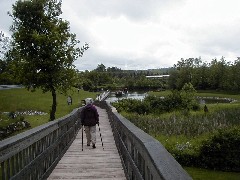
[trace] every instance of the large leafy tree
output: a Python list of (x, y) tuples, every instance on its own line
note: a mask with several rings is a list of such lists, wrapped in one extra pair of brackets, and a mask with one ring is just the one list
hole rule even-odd
[(28, 89), (33, 88), (39, 88), (43, 90), (43, 92), (51, 92), (53, 101), (50, 113), (50, 120), (54, 120), (57, 105), (56, 92), (59, 91), (64, 93), (72, 87), (73, 83), (72, 79), (74, 79), (74, 67), (73, 62), (80, 56), (82, 56), (84, 51), (88, 49), (88, 45), (86, 44), (81, 48), (76, 47), (79, 42), (76, 38), (76, 35), (70, 32), (69, 22), (64, 20), (60, 17), (61, 13), (61, 0), (32, 0), (24, 1), (18, 0), (13, 6), (13, 10), (11, 15), (13, 19), (13, 24), (11, 28), (13, 35), (12, 34), (13, 42), (13, 48), (11, 54), (15, 63), (15, 71), (17, 76), (23, 85), (25, 85)]

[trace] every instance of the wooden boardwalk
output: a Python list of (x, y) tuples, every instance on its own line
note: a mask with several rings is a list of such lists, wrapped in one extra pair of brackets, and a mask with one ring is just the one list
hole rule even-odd
[(86, 146), (86, 142), (85, 131), (84, 134), (84, 141), (83, 152), (82, 149), (82, 130), (79, 131), (76, 138), (65, 154), (59, 162), (47, 180), (62, 179), (78, 179), (101, 180), (126, 180), (126, 179), (118, 151), (115, 144), (111, 127), (105, 110), (98, 107), (97, 108), (100, 118), (100, 128), (103, 141), (103, 148), (100, 137), (99, 128), (97, 125), (97, 138), (96, 149), (92, 149), (92, 147)]

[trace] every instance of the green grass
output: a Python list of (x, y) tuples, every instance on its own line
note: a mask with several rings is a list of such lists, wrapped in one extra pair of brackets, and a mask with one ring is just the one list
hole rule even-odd
[(198, 168), (188, 167), (184, 167), (184, 168), (193, 179), (194, 180), (239, 180), (240, 178), (240, 173), (230, 172), (215, 171), (211, 170), (204, 169)]
[[(0, 93), (0, 112), (12, 112), (21, 111), (34, 110), (44, 112), (48, 115), (41, 115), (25, 116), (25, 119), (30, 122), (32, 128), (48, 122), (50, 117), (49, 113), (51, 109), (52, 103), (52, 97), (50, 92), (44, 93), (39, 89), (34, 92), (30, 92), (23, 88), (19, 89), (1, 90)], [(92, 92), (88, 92), (80, 90), (79, 94), (75, 88), (73, 90), (69, 91), (67, 95), (61, 94), (62, 93), (57, 93), (57, 105), (56, 118), (59, 118), (70, 113), (74, 109), (82, 105), (81, 99), (82, 100), (86, 98), (89, 97), (95, 98), (97, 93)], [(11, 123), (12, 119), (1, 119), (0, 123), (0, 127), (3, 127)], [(67, 96), (71, 94), (73, 101), (73, 105), (67, 105)]]

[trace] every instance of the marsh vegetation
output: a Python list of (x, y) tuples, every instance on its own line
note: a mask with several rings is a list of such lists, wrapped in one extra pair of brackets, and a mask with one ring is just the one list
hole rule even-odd
[[(189, 83), (179, 91), (151, 92), (144, 100), (128, 99), (124, 99), (113, 104), (121, 114), (147, 133), (159, 140), (181, 165), (185, 166), (224, 171), (231, 171), (240, 172), (240, 151), (239, 147), (240, 139), (240, 95), (214, 92), (203, 92), (197, 93)], [(203, 104), (200, 104), (196, 97), (203, 97), (209, 99), (231, 99), (231, 103), (227, 102)], [(208, 111), (204, 111), (204, 106), (207, 105)]]

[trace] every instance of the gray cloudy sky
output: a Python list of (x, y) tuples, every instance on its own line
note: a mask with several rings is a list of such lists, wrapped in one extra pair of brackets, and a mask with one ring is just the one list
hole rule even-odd
[[(63, 0), (62, 9), (64, 19), (70, 22), (71, 31), (76, 34), (82, 45), (86, 42), (90, 44), (90, 49), (86, 51), (83, 57), (78, 59), (75, 64), (79, 70), (91, 70), (96, 68), (98, 64), (102, 63), (107, 67), (117, 67), (123, 69), (150, 69), (155, 68), (170, 67), (182, 58), (186, 59), (192, 57), (196, 58), (201, 56), (203, 61), (210, 61), (214, 58), (220, 59), (223, 55), (227, 61), (235, 61), (240, 55), (240, 0)], [(0, 0), (0, 30), (10, 36), (9, 27), (12, 21), (10, 17), (7, 15), (7, 11), (11, 11), (11, 6), (17, 0)]]

